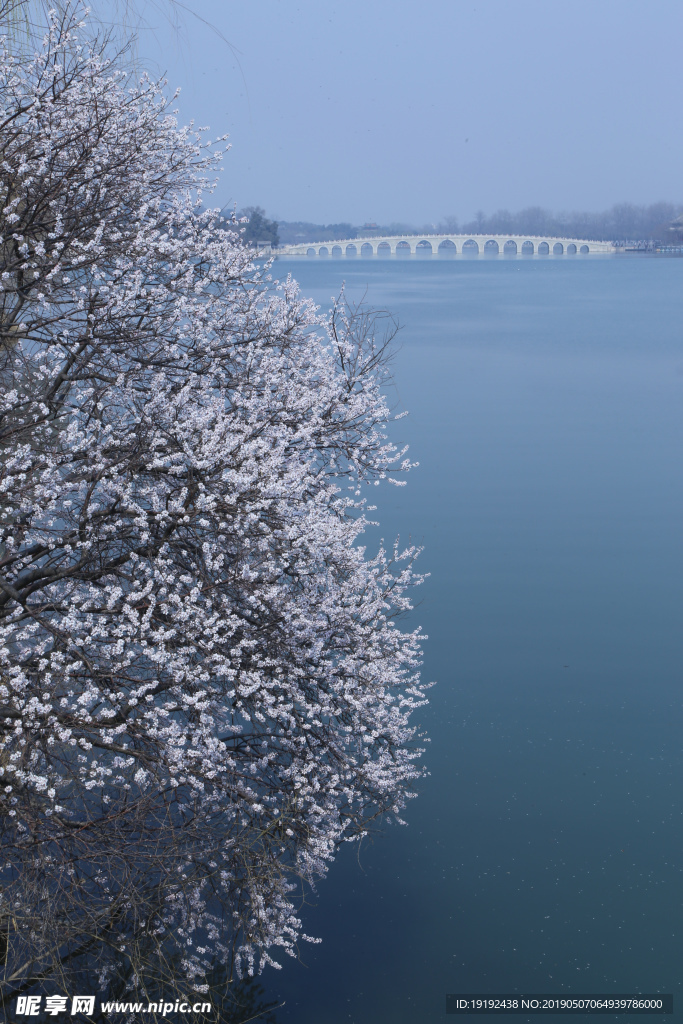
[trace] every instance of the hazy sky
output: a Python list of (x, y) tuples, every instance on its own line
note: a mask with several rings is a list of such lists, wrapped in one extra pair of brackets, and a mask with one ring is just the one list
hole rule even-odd
[(180, 117), (211, 126), (212, 136), (229, 131), (232, 143), (217, 201), (264, 206), (268, 214), (286, 220), (430, 223), (450, 214), (469, 219), (476, 211), (539, 205), (557, 210), (606, 208), (616, 202), (683, 201), (683, 129), (681, 122), (683, 3), (677, 0), (257, 0), (185, 0), (227, 38), (233, 50), (210, 28), (185, 13), (177, 33), (151, 4), (142, 7), (150, 27), (140, 34), (139, 55), (168, 74), (170, 86), (181, 86)]

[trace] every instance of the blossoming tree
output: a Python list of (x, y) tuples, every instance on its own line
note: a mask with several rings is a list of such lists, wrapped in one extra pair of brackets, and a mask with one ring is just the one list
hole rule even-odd
[(376, 337), (377, 322), (340, 304), (323, 318), (290, 280), (275, 286), (240, 242), (238, 228), (201, 208), (207, 177), (219, 156), (194, 130), (178, 128), (160, 88), (146, 79), (133, 85), (100, 46), (78, 42), (82, 28), (69, 17), (54, 22), (41, 51), (29, 60), (4, 51), (0, 59), (0, 168), (2, 247), (0, 310), (0, 937), (6, 992), (18, 993), (61, 970), (96, 969), (103, 983), (118, 973), (144, 986), (144, 972), (178, 970), (199, 989), (216, 961), (249, 973), (294, 950), (301, 931), (295, 890), (324, 875), (340, 843), (361, 836), (372, 818), (399, 815), (421, 768), (409, 715), (424, 699), (418, 676), (420, 635), (399, 629), (396, 616), (408, 609), (415, 549), (369, 552), (358, 542), (368, 524), (363, 488), (409, 466), (384, 432), (391, 417), (383, 394), (385, 339)]

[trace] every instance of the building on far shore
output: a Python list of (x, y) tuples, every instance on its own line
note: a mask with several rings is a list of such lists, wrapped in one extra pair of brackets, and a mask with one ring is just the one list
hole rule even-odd
[(683, 214), (671, 223), (669, 230), (677, 239), (683, 240)]

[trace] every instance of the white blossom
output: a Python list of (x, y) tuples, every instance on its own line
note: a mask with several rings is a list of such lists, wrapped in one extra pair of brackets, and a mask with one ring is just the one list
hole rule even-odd
[(419, 680), (420, 633), (400, 630), (396, 618), (409, 609), (416, 548), (367, 549), (364, 488), (411, 467), (385, 435), (391, 415), (384, 396), (384, 345), (374, 320), (340, 301), (323, 316), (289, 279), (275, 284), (239, 240), (239, 228), (197, 205), (221, 156), (169, 113), (162, 86), (144, 78), (135, 85), (96, 47), (76, 46), (75, 29), (55, 18), (42, 51), (30, 60), (0, 54), (3, 230), (0, 356), (0, 821), (6, 854), (3, 885), (9, 968), (47, 973), (94, 934), (104, 978), (111, 950), (156, 950), (160, 964), (173, 944), (198, 992), (212, 960), (233, 958), (238, 970), (257, 971), (304, 940), (295, 889), (325, 875), (340, 843), (364, 835), (371, 821), (388, 813), (398, 818), (422, 769), (410, 716), (425, 700)]

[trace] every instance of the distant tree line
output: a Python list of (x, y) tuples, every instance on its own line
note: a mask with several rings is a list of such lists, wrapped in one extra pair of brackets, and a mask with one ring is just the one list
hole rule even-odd
[(325, 225), (308, 222), (292, 222), (278, 221), (278, 228), (281, 244), (296, 244), (304, 242), (341, 238), (356, 238), (362, 229), (345, 222)]
[(237, 216), (238, 220), (245, 222), (242, 234), (243, 241), (248, 244), (255, 245), (266, 243), (276, 246), (280, 243), (277, 221), (267, 219), (263, 207), (245, 207)]
[[(439, 223), (418, 225), (401, 222), (375, 226), (371, 229), (345, 222), (324, 225), (308, 222), (264, 221), (273, 226), (281, 244), (291, 244), (368, 236), (432, 233), (502, 234), (578, 237), (604, 241), (625, 240), (670, 239), (672, 223), (683, 213), (683, 204), (662, 201), (647, 206), (624, 203), (617, 204), (602, 212), (566, 212), (554, 213), (540, 207), (529, 207), (515, 213), (502, 209), (489, 216), (479, 210), (473, 219), (461, 221), (455, 216), (444, 217)], [(261, 208), (255, 206), (245, 236), (249, 241), (256, 230), (260, 232), (258, 242), (267, 239), (260, 219), (266, 216)]]
[[(604, 240), (667, 238), (672, 221), (683, 211), (683, 205), (669, 202), (658, 202), (645, 207), (628, 203), (616, 204), (606, 211), (594, 213), (588, 212), (553, 213), (540, 207), (531, 207), (513, 214), (506, 210), (501, 210), (488, 217), (479, 210), (472, 221), (461, 224), (460, 233), (501, 233), (575, 237)], [(456, 218), (447, 218), (442, 229), (455, 231)]]

